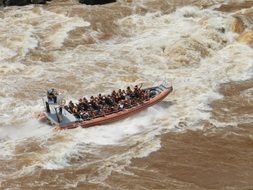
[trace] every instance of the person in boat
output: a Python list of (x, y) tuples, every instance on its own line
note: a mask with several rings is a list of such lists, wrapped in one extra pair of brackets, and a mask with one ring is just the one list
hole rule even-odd
[(119, 105), (119, 110), (123, 110), (124, 108), (124, 101), (122, 100), (120, 100)]
[(92, 103), (94, 100), (94, 96), (91, 96), (88, 102), (89, 109), (92, 109)]
[(143, 101), (141, 102), (149, 100), (149, 95), (147, 90), (141, 90), (140, 93), (140, 99)]
[(104, 101), (103, 102), (103, 97), (100, 93), (98, 96), (98, 103), (101, 107), (103, 105)]
[(88, 111), (81, 111), (80, 115), (83, 120), (87, 120), (90, 119), (90, 115)]
[(57, 101), (57, 95), (58, 95), (57, 91), (53, 88), (52, 88), (48, 90), (47, 93), (47, 97), (49, 101), (53, 101), (55, 104)]
[(105, 102), (108, 106), (113, 106), (114, 102), (111, 96), (109, 94), (107, 97), (106, 95)]
[(78, 104), (77, 103), (78, 110), (83, 111), (87, 110), (88, 109), (88, 105), (86, 104), (82, 98), (80, 98)]
[(136, 106), (138, 103), (139, 102), (138, 99), (134, 98), (131, 100), (131, 106)]
[(124, 100), (126, 99), (126, 94), (125, 90), (122, 90), (121, 99)]
[(73, 108), (74, 106), (74, 102), (73, 104), (72, 100), (70, 100), (68, 106), (70, 107), (68, 108)]
[(116, 93), (113, 97), (114, 100), (116, 104), (118, 104), (120, 100), (120, 97), (118, 93)]
[(135, 85), (134, 90), (134, 94), (136, 98), (142, 101), (144, 98), (143, 99), (144, 95), (143, 97), (144, 93), (144, 90), (141, 89), (142, 85), (139, 87), (137, 86), (139, 85)]
[(114, 109), (113, 111), (113, 107), (107, 105), (107, 107), (106, 105), (103, 109), (103, 112), (108, 115), (112, 113), (113, 113)]
[(82, 101), (82, 109), (85, 111), (89, 109), (89, 107), (88, 100), (84, 97)]
[(73, 113), (73, 110), (75, 106), (73, 102), (71, 100), (68, 105), (69, 110)]
[(113, 104), (115, 105), (111, 106), (111, 112), (114, 113), (118, 112), (119, 110), (119, 105), (117, 104)]
[(123, 110), (123, 109), (138, 105), (138, 104), (150, 99), (150, 96), (149, 91), (145, 90), (141, 90), (141, 88), (136, 85), (133, 90), (128, 86), (126, 90), (127, 91), (119, 89), (117, 92), (114, 89), (111, 95), (107, 95), (107, 96), (99, 94), (97, 97), (91, 96), (89, 101), (84, 97), (85, 98), (79, 100), (79, 103), (75, 106), (72, 101), (69, 102), (69, 106), (70, 112), (72, 112), (77, 118), (79, 114), (80, 118), (87, 118), (87, 114), (89, 114), (89, 117), (92, 118), (96, 117), (100, 115), (110, 114), (114, 112)]
[(102, 94), (99, 94), (98, 97), (98, 99), (102, 99)]
[(88, 103), (88, 99), (87, 101), (86, 97), (83, 97), (83, 102)]
[(131, 87), (127, 87), (126, 94), (126, 98), (127, 100), (131, 100), (131, 96), (132, 92), (130, 88)]
[(72, 114), (73, 113), (71, 109), (70, 109), (68, 105), (65, 105), (64, 108), (66, 110), (70, 113)]
[(125, 93), (124, 95), (123, 90), (119, 89), (118, 93), (119, 99), (120, 101), (125, 99)]
[(66, 110), (70, 113), (73, 114), (73, 110), (75, 106), (71, 100), (68, 104), (69, 105), (65, 105), (64, 108)]
[(140, 99), (138, 98), (140, 98), (140, 94), (141, 94), (140, 90), (137, 85), (134, 87), (134, 90), (133, 95), (134, 93), (134, 98)]
[(132, 93), (133, 93), (130, 87), (131, 86), (128, 86), (126, 92), (127, 95), (131, 97)]
[(102, 107), (106, 106), (106, 101), (105, 103), (106, 97), (107, 96), (103, 96), (101, 101)]
[(47, 96), (48, 100), (53, 100), (52, 97), (53, 99), (52, 95), (53, 97), (53, 92), (52, 94), (53, 90), (54, 89), (48, 89), (47, 92)]
[(100, 111), (100, 107), (98, 103), (98, 99), (96, 98), (94, 98), (91, 102), (92, 109), (96, 112), (94, 113), (97, 113), (97, 115)]
[(114, 104), (117, 103), (117, 94), (115, 90), (114, 90), (111, 95), (112, 101), (113, 99)]
[(80, 116), (80, 115), (79, 111), (77, 107), (78, 106), (74, 106), (72, 110), (73, 115), (78, 119), (82, 118)]
[(125, 99), (124, 101), (123, 99), (124, 108), (130, 108), (131, 106), (131, 101), (129, 99)]
[(94, 100), (95, 99), (94, 96), (91, 96), (90, 98), (90, 102)]
[(108, 105), (104, 105), (102, 108), (102, 110), (104, 114), (105, 115), (109, 113), (108, 107), (109, 109)]
[(114, 89), (111, 95), (113, 97), (117, 95), (115, 94), (117, 94), (115, 90)]

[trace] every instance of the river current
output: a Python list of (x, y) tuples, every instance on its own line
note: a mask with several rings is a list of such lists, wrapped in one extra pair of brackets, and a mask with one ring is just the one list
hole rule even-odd
[[(0, 189), (221, 189), (253, 189), (253, 164), (253, 76), (253, 1), (211, 0), (120, 0), (116, 3), (99, 6), (89, 6), (80, 4), (72, 0), (54, 0), (45, 5), (32, 5), (21, 7), (0, 8)], [(77, 101), (79, 97), (95, 95), (99, 93), (109, 93), (113, 90), (142, 83), (147, 87), (164, 78), (172, 83), (174, 90), (164, 101), (132, 117), (116, 123), (84, 129), (79, 128), (57, 132), (50, 126), (38, 122), (35, 117), (43, 108), (41, 99), (50, 86), (65, 94), (66, 99)]]

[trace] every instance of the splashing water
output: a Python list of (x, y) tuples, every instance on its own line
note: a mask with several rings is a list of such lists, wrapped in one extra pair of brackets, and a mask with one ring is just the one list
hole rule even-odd
[[(105, 11), (104, 16), (113, 17), (113, 22), (107, 23), (107, 27), (113, 28), (114, 33), (109, 35), (101, 24), (99, 14), (96, 22), (82, 12), (94, 10), (100, 12), (102, 8), (79, 5), (68, 6), (53, 4), (49, 7), (35, 6), (4, 8), (4, 18), (0, 19), (1, 28), (0, 45), (0, 82), (1, 86), (0, 99), (0, 162), (2, 162), (0, 185), (9, 180), (31, 175), (41, 170), (62, 170), (70, 168), (76, 171), (94, 166), (99, 174), (90, 176), (87, 180), (93, 183), (102, 183), (112, 171), (124, 172), (124, 167), (129, 164), (132, 158), (146, 156), (160, 148), (160, 135), (169, 131), (182, 132), (188, 129), (193, 130), (202, 129), (204, 120), (211, 122), (218, 126), (224, 125), (211, 118), (210, 102), (221, 97), (217, 90), (220, 84), (232, 81), (246, 80), (252, 77), (253, 49), (246, 44), (236, 41), (239, 35), (231, 30), (231, 21), (234, 17), (229, 13), (218, 12), (212, 8), (201, 9), (197, 6), (190, 6), (178, 7), (175, 11), (169, 12), (153, 9), (152, 5), (147, 5), (142, 1), (134, 1), (130, 3), (121, 1), (114, 5), (106, 5), (104, 9), (115, 10), (125, 7), (131, 11), (122, 15), (115, 11), (115, 14)], [(135, 116), (114, 124), (85, 129), (79, 129), (57, 132), (48, 126), (38, 123), (35, 118), (36, 113), (43, 109), (40, 98), (43, 91), (52, 85), (73, 99), (84, 96), (94, 95), (101, 92), (108, 93), (112, 90), (143, 82), (147, 85), (151, 85), (158, 78), (171, 78), (175, 91), (165, 101)], [(138, 13), (137, 8), (141, 5), (147, 10), (143, 13)], [(76, 180), (68, 182), (75, 186)], [(100, 36), (110, 35), (104, 39)], [(252, 26), (247, 22), (248, 28)]]

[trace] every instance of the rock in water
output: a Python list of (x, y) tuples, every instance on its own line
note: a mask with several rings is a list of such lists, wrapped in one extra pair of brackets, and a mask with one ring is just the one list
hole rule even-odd
[(31, 3), (34, 4), (46, 4), (46, 1), (48, 0), (31, 0)]
[(18, 6), (21, 6), (30, 4), (32, 2), (29, 0), (3, 0), (3, 4), (6, 6), (16, 6), (14, 5)]
[(0, 6), (22, 6), (32, 4), (47, 4), (45, 3), (49, 0), (0, 0)]
[(89, 5), (104, 4), (115, 2), (117, 1), (115, 0), (79, 0), (79, 2), (85, 4)]

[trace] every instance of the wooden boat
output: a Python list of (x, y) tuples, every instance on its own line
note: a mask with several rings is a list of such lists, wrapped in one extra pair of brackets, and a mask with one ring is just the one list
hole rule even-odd
[(63, 106), (66, 101), (58, 96), (58, 102), (53, 102), (48, 100), (44, 97), (43, 101), (45, 105), (45, 111), (38, 115), (38, 119), (41, 121), (49, 121), (53, 125), (57, 127), (57, 129), (70, 129), (79, 127), (86, 128), (94, 126), (106, 124), (121, 120), (137, 113), (161, 101), (169, 95), (173, 91), (173, 87), (163, 82), (158, 85), (153, 87), (144, 89), (144, 90), (149, 92), (150, 98), (136, 105), (129, 108), (126, 108), (111, 114), (101, 116), (87, 120), (78, 119), (73, 115), (66, 110)]

